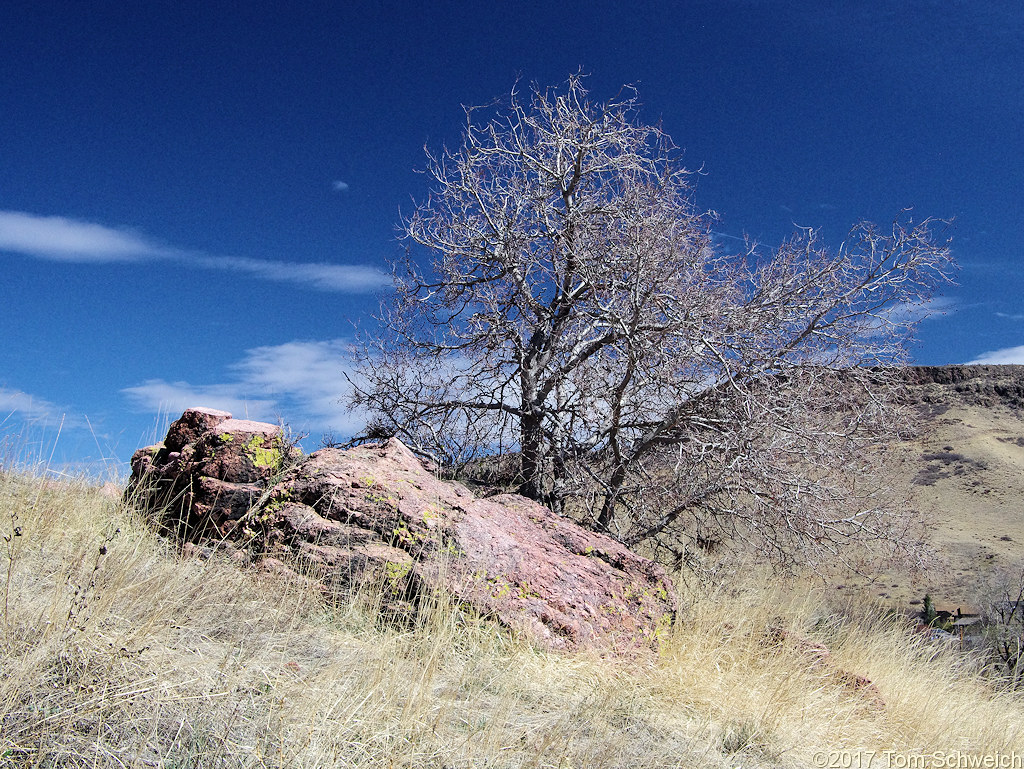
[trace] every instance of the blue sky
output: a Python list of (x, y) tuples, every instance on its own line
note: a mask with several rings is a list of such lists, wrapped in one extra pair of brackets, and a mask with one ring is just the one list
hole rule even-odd
[(400, 253), (394, 225), (426, 191), (423, 148), (457, 144), (466, 104), (484, 104), (508, 92), (517, 79), (552, 86), (582, 67), (595, 98), (610, 98), (626, 83), (637, 85), (647, 121), (663, 121), (691, 168), (702, 168), (695, 194), (697, 207), (718, 211), (723, 245), (746, 233), (771, 246), (799, 225), (819, 227), (833, 244), (860, 218), (886, 222), (907, 206), (918, 216), (956, 217), (951, 233), (962, 272), (936, 305), (946, 312), (925, 322), (912, 356), (920, 363), (1024, 362), (1024, 297), (1019, 232), (1024, 220), (1024, 10), (1017, 1), (797, 2), (738, 0), (699, 2), (305, 3), (8, 0), (0, 10), (0, 433), (8, 453), (74, 468), (119, 467), (137, 447), (154, 441), (185, 405), (209, 405), (272, 422), (279, 417), (315, 441), (327, 430), (343, 436), (360, 424), (337, 402), (345, 396), (346, 345), (357, 323), (367, 328), (391, 259)]

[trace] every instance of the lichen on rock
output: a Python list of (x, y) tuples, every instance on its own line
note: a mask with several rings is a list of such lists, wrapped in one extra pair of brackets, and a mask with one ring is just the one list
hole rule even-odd
[(280, 428), (271, 424), (233, 419), (228, 413), (190, 408), (170, 428), (163, 447), (140, 449), (134, 456), (130, 491), (159, 515), (165, 533), (195, 545), (225, 543), (245, 555), (245, 560), (304, 573), (331, 591), (372, 578), (380, 579), (397, 602), (430, 590), (444, 590), (459, 601), (546, 646), (561, 649), (592, 647), (634, 648), (656, 644), (674, 615), (673, 587), (660, 567), (606, 536), (589, 531), (526, 498), (511, 494), (479, 499), (461, 484), (439, 480), (397, 439), (347, 449), (321, 449), (284, 469)]

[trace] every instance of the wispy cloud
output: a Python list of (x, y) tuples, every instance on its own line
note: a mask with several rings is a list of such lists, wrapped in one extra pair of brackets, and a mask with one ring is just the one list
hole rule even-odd
[(80, 416), (68, 414), (68, 410), (48, 400), (17, 390), (0, 387), (0, 427), (16, 417), (21, 421), (50, 423), (54, 425), (62, 424), (68, 428), (75, 428), (88, 426), (86, 420)]
[(363, 293), (375, 291), (390, 282), (390, 278), (378, 269), (364, 265), (339, 265), (324, 263), (295, 263), (254, 259), (243, 257), (194, 255), (181, 259), (199, 267), (237, 272), (273, 281), (296, 283), (320, 290), (344, 293)]
[(290, 262), (208, 254), (201, 251), (191, 251), (167, 246), (127, 229), (111, 228), (104, 225), (56, 216), (41, 216), (15, 211), (0, 211), (0, 250), (55, 261), (99, 264), (104, 263), (162, 260), (174, 261), (188, 266), (240, 273), (267, 280), (297, 284), (323, 291), (343, 293), (367, 293), (381, 288), (389, 282), (389, 276), (377, 268), (367, 265), (343, 265), (327, 263)]
[(74, 262), (106, 262), (131, 261), (159, 255), (163, 250), (159, 246), (128, 230), (113, 229), (102, 225), (56, 216), (38, 216), (18, 211), (0, 211), (0, 251), (8, 251), (46, 259)]
[(1002, 365), (1024, 365), (1024, 346), (1013, 347), (1000, 349), (983, 353), (974, 360), (968, 361), (968, 365), (979, 364)]
[(1005, 319), (1013, 321), (1020, 321), (1024, 320), (1024, 314), (1010, 314), (1002, 312), (995, 312), (996, 316)]
[(280, 418), (297, 431), (316, 433), (331, 431), (341, 435), (350, 435), (362, 428), (364, 421), (362, 415), (348, 413), (341, 400), (347, 395), (348, 387), (345, 377), (353, 368), (347, 353), (348, 344), (344, 339), (321, 341), (294, 341), (280, 345), (258, 347), (247, 351), (242, 359), (229, 367), (231, 381), (211, 384), (197, 384), (151, 379), (122, 391), (137, 408), (157, 414), (168, 413), (174, 416), (189, 407), (204, 406), (226, 410), (237, 416), (274, 422)]
[(332, 181), (332, 187), (335, 191), (340, 192), (344, 192), (349, 190), (349, 184), (343, 181), (339, 180)]
[(162, 379), (148, 379), (137, 385), (121, 390), (139, 409), (157, 414), (169, 414), (173, 417), (190, 407), (207, 407), (229, 411), (239, 418), (270, 419), (274, 417), (275, 400), (249, 397), (243, 383), (200, 385), (195, 385), (182, 381), (169, 382)]
[(723, 240), (729, 240), (743, 242), (747, 241), (746, 237), (736, 236), (712, 229), (711, 235), (714, 240), (719, 242)]
[(940, 317), (956, 312), (959, 308), (959, 302), (953, 297), (934, 297), (927, 302), (914, 304), (902, 303), (894, 306), (886, 312), (886, 317), (890, 320), (897, 323), (915, 323)]

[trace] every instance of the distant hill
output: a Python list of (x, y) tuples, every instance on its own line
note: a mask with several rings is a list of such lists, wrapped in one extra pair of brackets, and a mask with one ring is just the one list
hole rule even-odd
[(874, 575), (874, 579), (852, 578), (835, 588), (858, 597), (871, 597), (900, 608), (914, 608), (927, 591), (939, 606), (975, 606), (987, 583), (1005, 573), (1018, 576), (1024, 567), (1024, 366), (963, 365), (907, 368), (906, 400), (920, 408), (922, 420), (919, 434), (896, 447), (897, 478), (913, 507), (923, 513), (930, 522), (932, 563), (925, 571), (911, 575), (896, 568)]

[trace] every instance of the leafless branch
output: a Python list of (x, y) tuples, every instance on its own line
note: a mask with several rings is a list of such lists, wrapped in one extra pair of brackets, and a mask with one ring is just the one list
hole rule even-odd
[(892, 537), (893, 510), (881, 487), (866, 481), (885, 463), (880, 450), (905, 422), (893, 394), (917, 313), (954, 268), (939, 221), (902, 215), (886, 231), (870, 223), (857, 224), (841, 247), (829, 249), (814, 230), (802, 229), (770, 254), (751, 244), (739, 255), (720, 251), (709, 236), (713, 216), (694, 208), (689, 174), (663, 129), (638, 122), (634, 93), (602, 105), (591, 102), (582, 76), (573, 76), (562, 90), (534, 88), (525, 103), (514, 90), (505, 109), (485, 123), (470, 109), (461, 147), (428, 158), (433, 192), (403, 223), (408, 257), (396, 267), (396, 288), (379, 317), (387, 336), (361, 341), (361, 382), (351, 403), (370, 410), (398, 436), (451, 467), (492, 452), (519, 452), (520, 492), (581, 517), (631, 544), (674, 527), (720, 527), (778, 553), (792, 552), (794, 544), (828, 554), (849, 537)]

